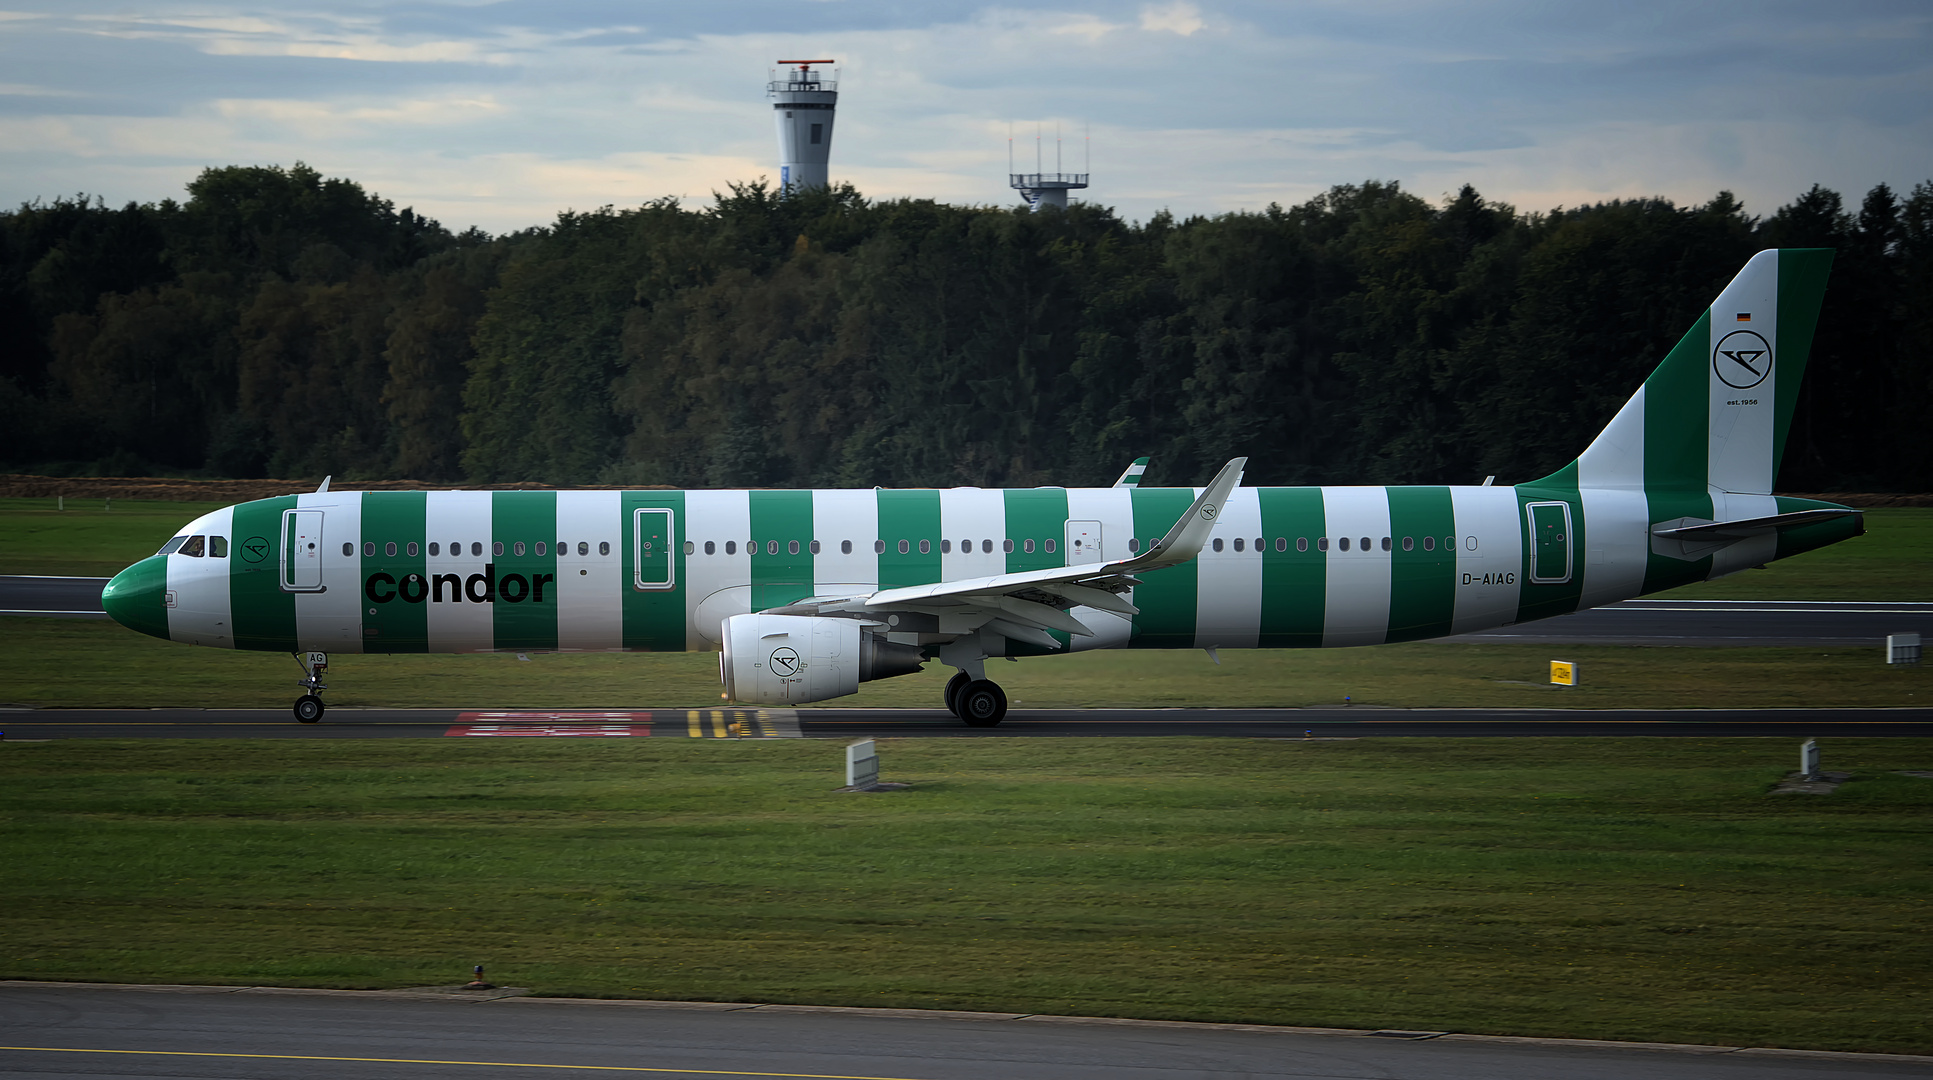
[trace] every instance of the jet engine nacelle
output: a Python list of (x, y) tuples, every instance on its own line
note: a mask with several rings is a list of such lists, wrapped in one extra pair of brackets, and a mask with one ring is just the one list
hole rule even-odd
[(721, 677), (727, 694), (732, 700), (769, 705), (799, 704), (853, 694), (861, 682), (917, 672), (925, 659), (918, 646), (890, 642), (851, 619), (752, 613), (724, 619), (720, 660)]

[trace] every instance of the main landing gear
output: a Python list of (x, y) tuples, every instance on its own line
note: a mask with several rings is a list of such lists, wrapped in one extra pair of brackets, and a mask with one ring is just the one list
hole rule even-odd
[(327, 687), (319, 681), (328, 666), (328, 654), (320, 652), (292, 654), (305, 671), (305, 678), (298, 683), (308, 691), (295, 701), (292, 712), (299, 722), (309, 724), (319, 722), (325, 711), (325, 706), (319, 694)]
[(967, 671), (959, 671), (948, 682), (944, 691), (948, 709), (970, 726), (989, 727), (998, 725), (1006, 713), (1008, 703), (1004, 691), (994, 682), (984, 679), (975, 679)]

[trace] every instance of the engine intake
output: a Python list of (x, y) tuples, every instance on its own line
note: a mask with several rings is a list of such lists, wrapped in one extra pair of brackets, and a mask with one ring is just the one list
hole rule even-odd
[(733, 616), (723, 621), (719, 672), (727, 695), (733, 700), (761, 704), (779, 705), (807, 703), (856, 693), (859, 683), (918, 672), (925, 659), (920, 647), (892, 642), (850, 619), (753, 613)]

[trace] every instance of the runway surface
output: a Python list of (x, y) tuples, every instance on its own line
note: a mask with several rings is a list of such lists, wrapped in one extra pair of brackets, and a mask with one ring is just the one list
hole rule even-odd
[(1392, 1080), (1610, 1080), (1847, 1080), (1928, 1075), (1933, 1058), (1827, 1054), (1754, 1048), (1518, 1040), (1446, 1033), (1357, 1031), (1129, 1022), (993, 1013), (953, 1014), (736, 1004), (599, 1002), (528, 998), (464, 1001), (420, 995), (234, 988), (152, 989), (0, 984), (0, 1075), (112, 1079), (186, 1076), (288, 1080), (406, 1080), (481, 1075), (504, 1078), (653, 1076), (663, 1078), (782, 1077), (854, 1080), (1160, 1080), (1222, 1076), (1273, 1078), (1377, 1077)]
[[(1627, 601), (1565, 616), (1445, 639), (1468, 643), (1621, 644), (1737, 646), (1880, 645), (1888, 634), (1911, 632), (1933, 637), (1933, 602), (1701, 601), (1653, 599)], [(105, 619), (99, 597), (104, 578), (0, 576), (0, 614)]]
[(544, 712), (532, 711), (339, 709), (329, 711), (319, 724), (303, 725), (282, 709), (0, 710), (0, 729), (9, 741), (78, 738), (238, 739), (625, 737), (727, 738), (1002, 737), (1124, 737), (1196, 736), (1281, 739), (1391, 737), (1628, 736), (1663, 737), (1933, 737), (1933, 708), (1875, 709), (1665, 710), (1404, 709), (1331, 707), (1304, 709), (1168, 709), (1018, 710), (996, 728), (971, 728), (944, 711), (900, 709), (654, 709)]

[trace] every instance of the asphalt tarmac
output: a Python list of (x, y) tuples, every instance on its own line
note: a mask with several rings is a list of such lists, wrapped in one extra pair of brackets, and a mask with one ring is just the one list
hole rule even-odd
[[(1471, 643), (1520, 641), (1547, 644), (1627, 644), (1738, 646), (1810, 646), (1883, 645), (1886, 635), (1910, 631), (1933, 638), (1933, 602), (1721, 601), (1649, 600), (1627, 601), (1570, 615), (1445, 639)], [(106, 618), (99, 601), (103, 578), (0, 576), (0, 615), (40, 615), (74, 618)]]
[(618, 737), (732, 738), (999, 737), (1199, 736), (1274, 739), (1396, 737), (1626, 736), (1663, 737), (1933, 737), (1933, 708), (1717, 710), (1397, 709), (1373, 707), (1328, 707), (1303, 709), (1156, 709), (1014, 710), (995, 728), (970, 728), (943, 710), (826, 708), (791, 710), (746, 708), (535, 711), (333, 709), (317, 725), (300, 724), (284, 709), (211, 710), (191, 709), (114, 710), (110, 709), (0, 710), (0, 729), (9, 741), (79, 738), (150, 739), (239, 739)]
[(188, 1076), (272, 1080), (412, 1080), (459, 1076), (518, 1078), (650, 1076), (674, 1080), (727, 1077), (780, 1077), (849, 1080), (1174, 1080), (1216, 1077), (1424, 1080), (1629, 1080), (1859, 1080), (1930, 1075), (1933, 1057), (1830, 1054), (1764, 1048), (1571, 1042), (1427, 1032), (1381, 1032), (1120, 1021), (997, 1013), (950, 1013), (736, 1004), (608, 1002), (518, 997), (464, 1001), (446, 995), (226, 987), (124, 988), (0, 983), (0, 1076), (114, 1079)]

